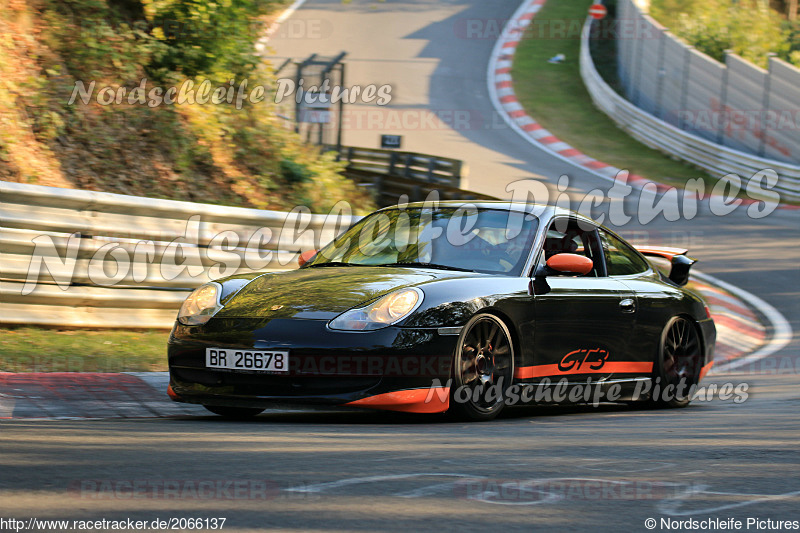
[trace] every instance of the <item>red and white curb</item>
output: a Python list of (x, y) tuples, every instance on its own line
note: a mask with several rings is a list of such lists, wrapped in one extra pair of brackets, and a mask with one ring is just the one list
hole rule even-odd
[(0, 373), (0, 419), (37, 419), (56, 420), (165, 417), (210, 414), (200, 406), (176, 403), (169, 399), (166, 392), (169, 379), (168, 372), (116, 373)]
[[(778, 368), (774, 365), (766, 364), (762, 360), (776, 353), (788, 345), (793, 337), (793, 332), (790, 324), (780, 312), (761, 298), (738, 287), (699, 271), (693, 271), (692, 276), (698, 291), (706, 298), (717, 327), (717, 336), (716, 360), (713, 371), (717, 373), (733, 371), (755, 373), (773, 372)], [(779, 359), (783, 363), (792, 363), (793, 357)]]
[[(646, 189), (653, 193), (664, 192), (675, 187), (666, 184), (658, 183), (588, 156), (559, 138), (539, 124), (534, 118), (527, 114), (518, 100), (513, 88), (512, 68), (514, 56), (527, 28), (547, 0), (525, 0), (506, 24), (491, 54), (487, 75), (488, 88), (491, 100), (496, 110), (510, 127), (530, 142), (550, 152), (555, 156), (578, 167), (589, 171), (602, 178), (612, 182), (619, 181), (638, 189)], [(741, 200), (741, 205), (757, 204), (761, 201), (749, 198)], [(781, 204), (780, 209), (800, 209), (800, 206)], [(709, 195), (705, 195), (701, 198), (709, 199)]]
[(755, 351), (767, 342), (767, 330), (760, 322), (757, 315), (740, 301), (725, 291), (706, 283), (694, 282), (691, 286), (704, 297), (709, 308), (717, 330), (717, 340), (715, 350), (715, 365), (721, 365)]

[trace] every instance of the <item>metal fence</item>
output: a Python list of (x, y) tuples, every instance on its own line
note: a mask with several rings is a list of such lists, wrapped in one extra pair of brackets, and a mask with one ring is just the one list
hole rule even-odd
[(617, 4), (617, 27), (628, 29), (617, 34), (618, 57), (617, 68), (622, 88), (627, 99), (638, 107), (671, 125), (712, 142), (757, 156), (797, 165), (800, 161), (800, 69), (774, 57), (770, 58), (768, 71), (746, 61), (734, 54), (727, 54), (725, 65), (682, 42), (636, 6), (632, 0), (619, 0)]
[(285, 83), (290, 82), (294, 84), (295, 90), (278, 104), (279, 115), (291, 121), (296, 132), (308, 143), (341, 147), (342, 137), (342, 125), (344, 104), (349, 95), (341, 90), (345, 85), (345, 66), (343, 60), (347, 53), (343, 52), (335, 56), (321, 56), (316, 53), (301, 61), (286, 60), (276, 71), (276, 76)]
[(399, 151), (349, 147), (345, 147), (340, 154), (340, 158), (348, 163), (346, 174), (360, 184), (372, 187), (374, 197), (380, 206), (392, 205), (405, 201), (422, 201), (433, 191), (437, 192), (440, 200), (496, 200), (496, 197), (465, 190), (467, 169), (466, 164), (459, 160)]

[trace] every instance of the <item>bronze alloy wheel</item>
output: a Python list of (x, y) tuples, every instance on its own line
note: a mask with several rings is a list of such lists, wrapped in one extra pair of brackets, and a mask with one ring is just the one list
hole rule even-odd
[[(700, 337), (697, 329), (693, 322), (684, 317), (678, 316), (670, 319), (662, 332), (655, 374), (656, 384), (660, 385), (659, 396), (652, 399), (656, 404), (669, 407), (685, 407), (691, 402), (690, 387), (698, 383), (700, 370), (703, 362), (703, 352)], [(667, 395), (663, 394), (667, 387), (671, 388)]]
[(505, 323), (493, 314), (481, 313), (473, 317), (463, 328), (454, 361), (454, 379), (451, 391), (451, 412), (458, 417), (473, 420), (490, 420), (496, 417), (504, 406), (505, 391), (512, 385), (514, 369), (514, 350), (509, 331)]

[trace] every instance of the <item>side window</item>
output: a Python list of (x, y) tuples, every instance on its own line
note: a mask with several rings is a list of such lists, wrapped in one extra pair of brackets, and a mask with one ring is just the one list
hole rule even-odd
[(603, 249), (605, 255), (607, 272), (609, 276), (617, 276), (637, 274), (649, 270), (649, 264), (636, 251), (616, 237), (604, 231), (600, 230)]
[(560, 253), (571, 253), (585, 256), (591, 258), (595, 266), (586, 276), (595, 277), (605, 275), (603, 271), (602, 253), (596, 229), (581, 228), (575, 219), (568, 222), (564, 220), (552, 222), (546, 233), (542, 251), (539, 257), (539, 263), (542, 267), (550, 257)]

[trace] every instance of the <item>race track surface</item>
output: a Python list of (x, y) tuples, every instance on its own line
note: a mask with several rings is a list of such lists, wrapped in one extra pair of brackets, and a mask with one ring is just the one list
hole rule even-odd
[[(528, 531), (548, 528), (557, 531), (645, 531), (645, 519), (797, 519), (800, 500), (797, 410), (800, 400), (794, 376), (775, 375), (746, 380), (751, 385), (745, 402), (724, 401), (696, 402), (684, 410), (655, 410), (617, 405), (565, 408), (521, 408), (487, 424), (450, 423), (438, 416), (418, 417), (379, 413), (267, 413), (250, 422), (233, 422), (210, 416), (134, 420), (58, 421), (0, 421), (1, 493), (4, 517), (79, 520), (145, 520), (196, 517), (226, 517), (225, 530)], [(740, 376), (718, 376), (711, 383), (741, 383)]]
[[(285, 412), (264, 414), (251, 422), (230, 422), (195, 410), (169, 413), (167, 418), (82, 420), (0, 420), (0, 518), (116, 519), (227, 518), (224, 530), (494, 531), (550, 529), (554, 531), (646, 531), (645, 519), (668, 520), (709, 519), (767, 520), (800, 520), (798, 342), (797, 338), (730, 373), (716, 373), (706, 381), (747, 393), (697, 402), (682, 410), (657, 410), (625, 406), (517, 409), (488, 424), (451, 423), (437, 416), (417, 417), (378, 413)], [(354, 112), (375, 113), (374, 124), (347, 129), (346, 145), (377, 147), (380, 133), (403, 134), (403, 149), (462, 159), (470, 166), (469, 188), (507, 198), (506, 184), (531, 177), (554, 185), (563, 173), (569, 176), (569, 192), (576, 201), (590, 189), (608, 190), (612, 183), (553, 157), (508, 128), (490, 103), (485, 72), (495, 38), (464, 38), (460, 30), (468, 19), (505, 21), (519, 5), (519, 0), (398, 0), (374, 1), (309, 0), (290, 16), (297, 33), (278, 31), (270, 42), (274, 60), (347, 52), (348, 84), (393, 84), (395, 98), (387, 108), (353, 104)], [(669, 222), (660, 217), (648, 224), (610, 225), (637, 242), (690, 247), (702, 271), (760, 298), (768, 305), (758, 311), (769, 325), (773, 308), (800, 332), (800, 218), (796, 211), (778, 210), (763, 219), (751, 219), (743, 209), (718, 217), (703, 206), (693, 219)], [(440, 126), (426, 118), (416, 127), (408, 119), (429, 113), (442, 118)], [(632, 193), (625, 208), (635, 214), (640, 194)], [(466, 112), (468, 126), (454, 121), (455, 112)], [(401, 122), (386, 131), (389, 111)], [(608, 201), (596, 213), (608, 211)]]

